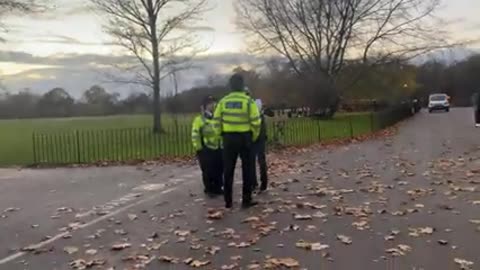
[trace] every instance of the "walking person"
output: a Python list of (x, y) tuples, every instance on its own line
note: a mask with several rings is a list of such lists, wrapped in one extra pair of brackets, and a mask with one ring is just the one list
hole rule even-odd
[(195, 149), (202, 173), (202, 178), (204, 186), (204, 192), (210, 196), (223, 195), (223, 167), (221, 143), (221, 137), (217, 135), (214, 129), (213, 117), (213, 113), (216, 101), (213, 97), (209, 96), (204, 99), (201, 108), (201, 114), (194, 118), (192, 129), (192, 141), (194, 149)]
[(258, 108), (255, 102), (249, 97), (245, 91), (245, 85), (243, 77), (239, 74), (234, 74), (230, 79), (230, 84), (231, 92), (221, 100), (216, 108), (214, 115), (215, 126), (217, 133), (222, 135), (223, 141), (224, 182), (224, 195), (226, 208), (232, 208), (233, 204), (233, 194), (234, 173), (237, 159), (239, 155), (242, 162), (242, 176), (243, 180), (242, 197), (242, 208), (248, 208), (258, 204), (252, 200), (252, 182), (254, 181), (255, 171), (254, 167), (255, 163), (253, 148), (253, 142), (256, 141), (259, 135), (261, 122)]
[[(261, 100), (257, 98), (256, 103), (260, 111), (261, 121), (261, 126), (259, 135), (258, 139), (254, 143), (255, 163), (259, 162), (258, 163), (260, 172), (260, 192), (266, 191), (268, 187), (268, 168), (266, 158), (266, 145), (268, 137), (267, 136), (267, 127), (266, 123), (265, 116), (272, 117), (274, 116), (274, 112), (268, 109), (263, 110), (263, 105)], [(258, 185), (256, 169), (256, 164), (255, 165), (255, 178), (253, 184), (253, 188), (254, 190), (258, 188)]]

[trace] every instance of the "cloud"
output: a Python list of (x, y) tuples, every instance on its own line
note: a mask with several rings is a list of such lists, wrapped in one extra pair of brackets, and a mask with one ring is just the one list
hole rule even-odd
[(23, 44), (23, 43), (27, 44), (31, 43), (62, 44), (79, 46), (117, 46), (117, 44), (110, 42), (90, 42), (82, 41), (76, 38), (70, 36), (55, 34), (51, 34), (47, 35), (33, 38), (23, 39), (8, 39), (9, 44)]
[[(5, 62), (31, 65), (33, 68), (14, 74), (2, 76), (2, 82), (8, 90), (13, 91), (29, 88), (34, 92), (42, 94), (55, 87), (63, 87), (78, 99), (86, 89), (95, 84), (103, 85), (106, 89), (126, 95), (133, 91), (145, 91), (144, 87), (138, 85), (111, 83), (108, 74), (123, 76), (132, 75), (127, 72), (113, 68), (112, 65), (131, 65), (137, 63), (136, 58), (129, 56), (101, 55), (91, 54), (68, 54), (45, 57), (35, 56), (24, 52), (6, 51), (0, 51), (0, 62)], [(216, 75), (228, 75), (236, 66), (257, 66), (262, 64), (265, 59), (249, 55), (238, 53), (233, 54), (225, 53), (226, 54), (206, 55), (199, 56), (191, 63), (194, 68), (178, 73), (179, 87), (183, 90), (206, 83), (209, 76)], [(173, 90), (173, 84), (169, 79), (165, 79), (162, 84), (163, 95)], [(39, 64), (43, 68), (38, 68)]]
[(46, 20), (48, 21), (62, 19), (68, 17), (89, 14), (93, 12), (90, 4), (86, 3), (86, 1), (78, 0), (55, 0), (48, 3), (45, 8), (47, 8), (45, 12), (41, 12), (30, 14), (31, 18), (42, 20)]

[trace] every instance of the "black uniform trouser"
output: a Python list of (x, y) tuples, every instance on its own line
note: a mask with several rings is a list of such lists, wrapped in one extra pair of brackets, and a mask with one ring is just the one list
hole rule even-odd
[(223, 169), (222, 154), (222, 150), (213, 150), (206, 148), (197, 153), (197, 157), (199, 161), (202, 172), (202, 178), (205, 190), (205, 192), (210, 193), (219, 193), (222, 191), (223, 183)]
[(245, 205), (251, 202), (252, 185), (252, 181), (254, 181), (255, 173), (254, 165), (255, 165), (253, 148), (252, 147), (252, 135), (249, 131), (248, 133), (225, 133), (223, 136), (223, 145), (224, 147), (223, 151), (224, 173), (224, 195), (226, 204), (232, 204), (233, 200), (233, 191), (234, 175), (237, 158), (240, 156), (242, 163), (242, 174), (243, 180), (242, 201)]
[(474, 113), (475, 120), (475, 124), (480, 124), (480, 106), (479, 108), (475, 108)]
[[(266, 140), (261, 138), (256, 142), (254, 143), (255, 161), (256, 162), (258, 162), (259, 167), (260, 171), (260, 182), (262, 186), (262, 187), (266, 188), (268, 184), (268, 172), (266, 158)], [(256, 165), (255, 163), (254, 169), (255, 167), (255, 180), (253, 184), (255, 188), (256, 187), (258, 186), (256, 170)]]

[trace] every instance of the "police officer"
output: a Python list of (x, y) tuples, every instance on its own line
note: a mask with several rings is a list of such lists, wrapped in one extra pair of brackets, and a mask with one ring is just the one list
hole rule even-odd
[(235, 166), (238, 156), (240, 156), (242, 163), (243, 188), (242, 193), (242, 208), (248, 208), (258, 203), (252, 201), (252, 190), (255, 172), (254, 167), (255, 163), (254, 158), (254, 154), (252, 146), (259, 136), (261, 121), (258, 108), (254, 101), (249, 97), (245, 91), (245, 86), (243, 77), (239, 74), (234, 74), (230, 79), (230, 83), (231, 93), (226, 96), (221, 100), (216, 108), (214, 115), (215, 126), (218, 134), (222, 134), (223, 142), (224, 180), (224, 193), (226, 208), (231, 208), (233, 203), (233, 186)]
[(197, 155), (202, 173), (202, 178), (204, 186), (204, 192), (210, 196), (222, 195), (223, 179), (223, 168), (221, 144), (221, 137), (217, 135), (214, 129), (213, 117), (213, 113), (215, 105), (215, 99), (209, 95), (203, 101), (201, 109), (201, 115), (199, 115), (194, 119), (192, 127), (192, 143)]
[[(261, 126), (259, 135), (258, 139), (254, 143), (255, 159), (259, 166), (260, 172), (260, 192), (266, 191), (268, 187), (268, 175), (266, 157), (267, 128), (266, 125), (265, 116), (272, 117), (274, 116), (274, 112), (268, 108), (264, 110), (262, 105), (262, 101), (259, 99), (257, 99), (256, 102), (258, 109), (259, 107), (261, 118)], [(253, 188), (254, 190), (258, 187), (257, 176), (255, 172), (255, 178), (253, 184)], [(256, 165), (255, 168), (256, 171)]]

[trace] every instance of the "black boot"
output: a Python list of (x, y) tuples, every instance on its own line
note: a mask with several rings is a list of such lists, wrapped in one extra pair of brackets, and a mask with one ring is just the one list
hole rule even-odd
[(264, 192), (268, 189), (268, 185), (266, 181), (262, 182), (262, 183), (260, 187), (260, 192)]
[(243, 209), (247, 209), (255, 206), (258, 205), (258, 202), (252, 201), (248, 201), (250, 202), (242, 202), (242, 207)]

